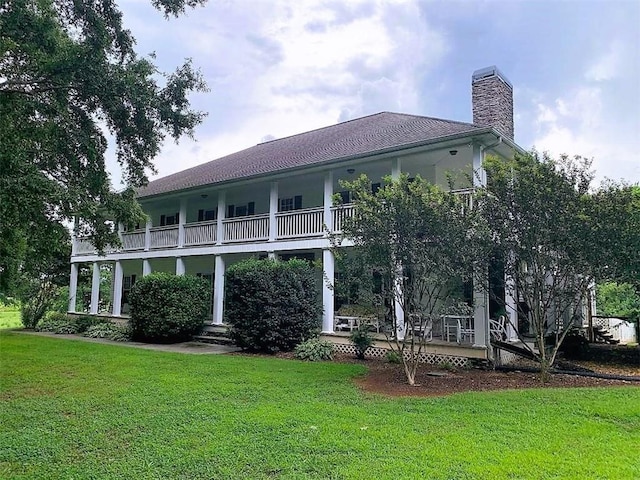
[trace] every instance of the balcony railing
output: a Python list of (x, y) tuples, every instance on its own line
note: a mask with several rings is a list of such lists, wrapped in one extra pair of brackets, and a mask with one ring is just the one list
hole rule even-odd
[(277, 223), (277, 238), (291, 238), (302, 237), (321, 236), (324, 232), (324, 228), (323, 207), (310, 209), (276, 213)]
[(269, 215), (261, 215), (259, 216), (254, 216), (230, 219), (223, 220), (224, 230), (224, 240), (228, 242), (237, 242), (248, 241), (267, 240), (269, 237)]
[[(323, 206), (307, 209), (276, 213), (276, 240), (312, 238), (317, 238), (325, 235), (324, 212)], [(270, 238), (269, 231), (269, 214), (223, 219), (223, 238), (221, 243), (230, 243), (266, 241)], [(218, 221), (205, 221), (184, 224), (183, 247), (191, 247), (213, 245), (218, 242), (217, 233)], [(154, 227), (150, 229), (149, 247), (153, 249), (165, 249), (178, 247), (179, 241), (179, 228), (176, 224), (170, 226)], [(121, 251), (129, 251), (142, 250), (146, 248), (145, 230), (122, 233), (122, 244)], [(331, 209), (334, 232), (340, 232), (345, 218), (351, 215), (353, 211), (352, 206), (346, 205), (341, 207), (335, 207)], [(97, 253), (89, 239), (77, 238), (75, 242), (75, 255), (89, 255)], [(115, 251), (109, 247), (107, 253)]]
[(122, 238), (122, 242), (123, 250), (139, 250), (145, 248), (145, 230), (138, 230), (131, 232), (123, 233)]
[(206, 222), (189, 223), (184, 226), (185, 233), (184, 244), (186, 246), (194, 246), (212, 244), (217, 242), (217, 221), (204, 221)]
[(151, 248), (167, 248), (176, 247), (178, 244), (178, 233), (179, 229), (178, 226), (165, 226), (163, 227), (154, 227), (150, 229), (150, 244)]

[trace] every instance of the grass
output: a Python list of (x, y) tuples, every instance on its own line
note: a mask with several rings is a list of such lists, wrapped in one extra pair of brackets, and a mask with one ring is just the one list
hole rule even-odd
[(23, 325), (20, 318), (20, 311), (19, 307), (2, 306), (0, 309), (0, 329), (4, 329), (20, 327)]
[(13, 332), (0, 332), (0, 425), (0, 479), (112, 479), (121, 478), (152, 479), (320, 479), (420, 478), (451, 479), (640, 478), (640, 389), (634, 387), (563, 390), (548, 389), (461, 394), (444, 398), (420, 399), (392, 399), (361, 393), (350, 379), (365, 372), (361, 366), (332, 363), (312, 363), (248, 356), (192, 356), (26, 335)]

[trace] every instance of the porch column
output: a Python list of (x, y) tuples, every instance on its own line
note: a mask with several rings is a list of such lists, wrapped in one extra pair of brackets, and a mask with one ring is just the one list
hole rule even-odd
[(401, 169), (401, 159), (399, 158), (394, 158), (392, 161), (392, 170), (391, 175), (393, 180), (395, 180), (399, 179), (402, 170)]
[(333, 173), (334, 172), (330, 171), (325, 174), (324, 182), (323, 199), (323, 205), (324, 209), (323, 214), (324, 220), (324, 224), (328, 232), (333, 232), (333, 220), (332, 213), (331, 209), (333, 201)]
[(121, 243), (123, 242), (124, 226), (124, 224), (120, 222), (119, 222), (117, 226), (117, 232), (119, 239)]
[(145, 227), (145, 242), (144, 251), (149, 251), (149, 250), (151, 246), (151, 233), (150, 231), (152, 227), (152, 221), (151, 217), (149, 217), (146, 222)]
[(219, 255), (215, 255), (214, 282), (214, 289), (213, 324), (223, 324), (224, 304), (225, 282), (225, 262), (223, 256)]
[[(474, 281), (473, 295), (474, 311), (473, 315), (474, 319), (474, 346), (487, 347), (488, 343), (489, 300), (488, 295), (487, 285), (477, 285)], [(488, 282), (488, 273), (485, 281)]]
[(486, 172), (483, 167), (484, 155), (484, 150), (482, 146), (478, 143), (473, 143), (472, 148), (473, 170), (473, 183), (474, 187), (481, 187), (486, 186), (487, 181), (486, 176)]
[(515, 296), (516, 294), (515, 282), (505, 274), (505, 304), (506, 316), (509, 321), (506, 327), (506, 341), (515, 341), (518, 339), (517, 334), (517, 304)]
[(335, 260), (333, 252), (329, 249), (323, 249), (323, 267), (324, 275), (322, 291), (323, 301), (323, 309), (322, 332), (325, 333), (334, 333), (334, 293), (335, 271)]
[(218, 194), (217, 215), (216, 236), (216, 244), (219, 245), (223, 243), (224, 237), (224, 227), (223, 220), (225, 219), (226, 209), (226, 195), (225, 191), (219, 191)]
[(177, 247), (181, 249), (184, 245), (185, 233), (185, 227), (187, 212), (187, 199), (183, 197), (180, 201), (178, 229), (178, 242)]
[(122, 295), (123, 281), (123, 272), (122, 265), (120, 261), (116, 261), (114, 266), (113, 277), (113, 303), (112, 312), (113, 316), (120, 316), (121, 314)]
[(278, 210), (278, 182), (271, 182), (270, 186), (270, 190), (269, 227), (269, 241), (272, 242), (276, 240), (277, 236), (277, 221), (276, 214)]
[(100, 266), (98, 262), (93, 262), (92, 271), (91, 301), (90, 310), (90, 314), (97, 314), (99, 305), (100, 281)]
[(78, 263), (71, 263), (70, 278), (69, 289), (69, 293), (68, 312), (76, 312), (76, 299), (77, 291), (78, 269)]
[(186, 272), (184, 261), (181, 257), (177, 257), (176, 260), (176, 275), (180, 276), (185, 275), (185, 270)]
[(276, 260), (276, 255), (274, 251), (269, 251), (268, 253), (267, 251), (268, 259), (271, 260)]
[(143, 264), (142, 271), (143, 277), (148, 275), (153, 272), (152, 271), (150, 261), (147, 259), (143, 259)]
[(403, 275), (401, 266), (398, 267), (398, 272), (394, 281), (394, 287), (395, 291), (394, 296), (394, 310), (396, 321), (396, 335), (399, 340), (404, 340), (406, 331), (405, 326), (405, 313), (403, 303), (399, 300), (403, 298), (404, 294), (402, 281)]

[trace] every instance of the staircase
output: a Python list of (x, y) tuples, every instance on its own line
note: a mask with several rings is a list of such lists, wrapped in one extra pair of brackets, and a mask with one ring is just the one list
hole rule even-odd
[(199, 342), (213, 344), (233, 346), (234, 344), (228, 333), (228, 325), (217, 325), (205, 324), (201, 333), (194, 337), (194, 341)]
[(596, 343), (604, 343), (612, 345), (619, 343), (619, 340), (613, 338), (613, 336), (608, 330), (603, 327), (599, 325), (592, 326), (593, 338)]

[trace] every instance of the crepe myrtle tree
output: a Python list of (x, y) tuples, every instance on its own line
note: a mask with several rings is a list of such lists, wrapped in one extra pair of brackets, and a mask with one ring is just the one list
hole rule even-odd
[[(191, 136), (205, 114), (190, 108), (189, 92), (207, 90), (201, 75), (187, 59), (174, 73), (164, 74), (153, 64), (154, 56), (139, 57), (134, 49), (135, 39), (123, 25), (122, 14), (114, 0), (14, 0), (0, 4), (0, 182), (0, 291), (11, 293), (29, 255), (51, 246), (51, 230), (65, 230), (74, 216), (80, 220), (75, 230), (91, 237), (97, 248), (119, 243), (116, 228), (118, 221), (132, 226), (146, 218), (135, 199), (135, 189), (147, 183), (147, 172), (154, 171), (153, 161), (167, 136), (177, 141), (183, 135)], [(113, 191), (105, 165), (108, 137), (113, 139), (117, 161), (122, 168), (125, 187), (120, 192)], [(152, 4), (167, 16), (177, 16), (187, 8), (202, 4), (206, 0), (151, 0)], [(40, 257), (30, 256), (32, 263)]]
[[(618, 245), (612, 234), (625, 229), (627, 220), (621, 217), (628, 205), (617, 201), (620, 194), (618, 187), (608, 186), (597, 191), (592, 188), (593, 174), (590, 169), (590, 162), (583, 158), (562, 156), (558, 159), (533, 151), (508, 161), (496, 158), (487, 159), (484, 166), (488, 180), (487, 190), (477, 197), (493, 242), (491, 261), (503, 265), (507, 295), (520, 301), (508, 303), (502, 295), (493, 297), (505, 310), (514, 309), (516, 316), (527, 319), (536, 344), (531, 347), (518, 332), (523, 344), (540, 364), (543, 381), (547, 379), (563, 341), (575, 325), (582, 325), (589, 293), (593, 287), (594, 279), (606, 277), (608, 270), (617, 270), (629, 245)], [(632, 242), (630, 234), (623, 242)]]
[[(408, 384), (414, 385), (419, 358), (425, 347), (427, 336), (438, 317), (460, 301), (456, 286), (471, 278), (478, 259), (486, 248), (484, 239), (486, 231), (479, 215), (462, 197), (429, 183), (417, 175), (413, 180), (403, 173), (398, 179), (384, 178), (385, 186), (372, 193), (370, 180), (364, 175), (352, 182), (344, 182), (342, 186), (353, 192), (353, 215), (345, 220), (342, 236), (334, 239), (336, 245), (345, 237), (353, 240), (354, 246), (348, 257), (362, 266), (350, 269), (375, 280), (373, 292), (369, 290), (370, 301), (378, 308), (386, 322), (384, 330), (390, 347), (401, 357)], [(358, 280), (360, 287), (370, 288), (371, 284)], [(343, 255), (340, 249), (336, 249), (337, 255)], [(360, 298), (368, 297), (366, 291)], [(399, 311), (404, 319), (399, 318)]]

